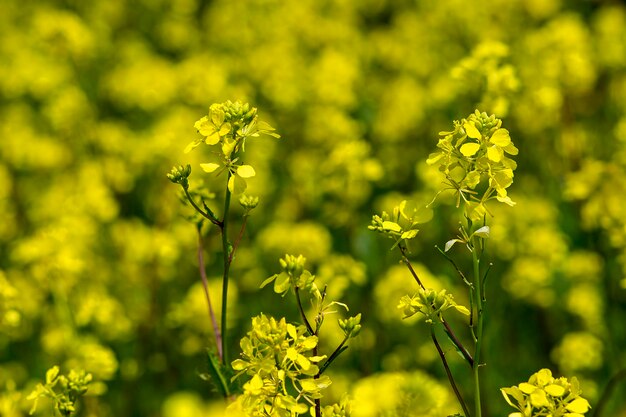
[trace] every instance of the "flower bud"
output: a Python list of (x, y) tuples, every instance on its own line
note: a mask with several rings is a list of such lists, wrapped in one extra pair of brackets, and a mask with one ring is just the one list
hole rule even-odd
[(361, 319), (361, 312), (355, 316), (344, 320), (339, 319), (339, 324), (340, 328), (344, 331), (344, 334), (348, 337), (356, 337), (359, 333), (361, 329), (360, 321)]
[(306, 260), (302, 255), (298, 255), (298, 257), (291, 255), (287, 254), (284, 258), (279, 261), (284, 271), (285, 272), (294, 277), (299, 277), (303, 273)]
[(176, 184), (180, 184), (184, 189), (188, 189), (189, 184), (188, 183), (188, 178), (191, 173), (191, 167), (188, 163), (185, 167), (181, 166), (173, 167), (170, 173), (166, 174), (167, 178), (172, 182)]
[(242, 194), (240, 198), (239, 197), (239, 202), (242, 207), (247, 210), (251, 210), (257, 207), (257, 206), (259, 202), (259, 197)]

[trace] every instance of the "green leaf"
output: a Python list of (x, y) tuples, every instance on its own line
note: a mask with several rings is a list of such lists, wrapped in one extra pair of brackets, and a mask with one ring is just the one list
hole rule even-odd
[(470, 122), (466, 122), (463, 126), (463, 127), (466, 132), (468, 137), (475, 139), (477, 139), (481, 138), (481, 134), (480, 133), (474, 124), (474, 123)]
[(211, 380), (218, 390), (222, 396), (226, 398), (226, 397), (230, 396), (230, 391), (229, 386), (226, 380), (225, 373), (222, 365), (217, 355), (209, 350), (207, 350), (209, 370), (209, 373), (211, 377)]
[(464, 156), (469, 157), (474, 155), (478, 152), (480, 148), (480, 144), (469, 142), (471, 143), (466, 143), (461, 146), (460, 151)]
[(252, 177), (256, 175), (254, 168), (250, 165), (242, 165), (237, 168), (237, 175), (238, 175), (243, 178), (248, 178)]
[(204, 163), (200, 164), (200, 166), (205, 172), (210, 173), (214, 172), (216, 170), (220, 167), (220, 165), (216, 163)]
[(494, 132), (490, 139), (491, 142), (498, 146), (503, 148), (507, 146), (511, 143), (511, 139), (509, 135), (509, 131), (507, 129), (501, 128)]

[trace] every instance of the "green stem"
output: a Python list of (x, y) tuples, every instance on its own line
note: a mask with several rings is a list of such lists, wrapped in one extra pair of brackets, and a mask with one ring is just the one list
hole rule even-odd
[(227, 232), (228, 218), (231, 197), (231, 193), (228, 187), (228, 185), (231, 175), (230, 170), (228, 174), (223, 213), (223, 218), (220, 225), (222, 238), (223, 260), (223, 271), (222, 294), (222, 315), (221, 320), (222, 342), (222, 363), (225, 364), (229, 363), (228, 359), (227, 340), (227, 303), (230, 265), (231, 258)]
[(431, 326), (431, 336), (432, 340), (435, 345), (443, 364), (448, 378), (451, 386), (464, 412), (466, 417), (469, 417), (470, 415), (469, 411), (458, 389), (446, 359), (445, 354), (442, 349), (436, 337), (433, 326)]
[(317, 335), (314, 331), (307, 318), (302, 305), (299, 291), (299, 287), (295, 286), (295, 292), (298, 308), (302, 319), (310, 335)]
[(187, 188), (183, 187), (184, 192), (187, 199), (193, 207), (197, 212), (217, 226), (222, 227), (222, 223), (211, 214), (213, 213), (208, 213), (201, 209), (194, 201), (189, 192)]
[(197, 228), (198, 236), (198, 248), (197, 252), (200, 274), (208, 307), (209, 316), (211, 321), (216, 340), (216, 344), (220, 361), (223, 359), (222, 344), (222, 338), (213, 309), (209, 293), (208, 282), (205, 269), (205, 263), (203, 254), (204, 246), (200, 223)]
[(229, 256), (229, 264), (232, 263), (233, 258), (245, 231), (248, 216), (244, 215), (241, 227), (238, 235), (236, 240), (233, 245), (231, 252)]
[(480, 274), (480, 261), (478, 253), (478, 246), (475, 238), (473, 238), (472, 253), (475, 292), (473, 290), (474, 301), (477, 313), (477, 326), (476, 339), (473, 368), (475, 407), (476, 412), (474, 417), (481, 417), (482, 415), (479, 368), (481, 364), (481, 351), (483, 335), (483, 320), (484, 316), (483, 311), (483, 295), (482, 278)]
[[(476, 359), (472, 357), (467, 350), (456, 336), (446, 320), (442, 316), (442, 321), (446, 330), (446, 332), (453, 343), (458, 349), (471, 367), (473, 367)], [(425, 288), (418, 276), (406, 254), (406, 248), (400, 245), (398, 247), (402, 255), (402, 260), (409, 270), (415, 280), (422, 289), (426, 289)]]
[(341, 353), (347, 349), (347, 345), (344, 349), (345, 342), (346, 343), (349, 338), (349, 335), (346, 335), (340, 344), (325, 362), (320, 369), (318, 373), (318, 376), (322, 374), (327, 368)]

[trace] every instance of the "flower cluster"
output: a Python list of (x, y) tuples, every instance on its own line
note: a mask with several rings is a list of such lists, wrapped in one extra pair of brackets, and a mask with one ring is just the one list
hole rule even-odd
[(351, 414), (351, 403), (346, 395), (343, 395), (340, 402), (332, 405), (326, 406), (321, 409), (322, 417), (349, 417)]
[(275, 274), (265, 280), (261, 285), (262, 288), (274, 281), (274, 291), (279, 294), (285, 295), (291, 288), (306, 289), (319, 295), (319, 291), (314, 283), (315, 277), (310, 271), (303, 268), (306, 260), (302, 255), (295, 256), (287, 254), (279, 260), (282, 270), (279, 274)]
[(425, 316), (428, 323), (438, 322), (441, 321), (441, 313), (451, 308), (453, 308), (465, 315), (470, 315), (469, 310), (465, 307), (457, 304), (451, 294), (447, 294), (445, 289), (438, 292), (432, 289), (426, 289), (420, 288), (417, 294), (412, 296), (406, 295), (402, 297), (398, 305), (398, 309), (402, 310), (405, 319), (411, 317), (417, 313), (421, 313)]
[(368, 229), (372, 231), (376, 231), (384, 234), (395, 241), (392, 249), (402, 242), (415, 238), (419, 231), (418, 224), (423, 223), (429, 220), (432, 213), (428, 210), (420, 210), (415, 208), (407, 215), (407, 201), (403, 200), (398, 206), (394, 207), (392, 215), (387, 214), (384, 210), (381, 215), (374, 215)]
[(509, 414), (509, 417), (538, 417), (542, 416), (563, 417), (582, 417), (590, 408), (588, 401), (580, 396), (582, 392), (580, 388), (578, 380), (573, 376), (569, 382), (566, 377), (554, 378), (549, 369), (542, 369), (530, 377), (528, 381), (509, 388), (502, 388), (501, 391), (507, 403), (520, 411)]
[(346, 338), (356, 337), (360, 333), (361, 327), (360, 320), (361, 322), (361, 313), (359, 313), (355, 316), (344, 319), (340, 319), (338, 323), (340, 327), (343, 331)]
[(70, 416), (76, 409), (76, 400), (87, 392), (89, 383), (93, 380), (92, 374), (81, 371), (79, 372), (71, 370), (67, 376), (63, 375), (59, 375), (59, 367), (55, 366), (46, 372), (46, 384), (38, 384), (35, 389), (26, 399), (35, 401), (30, 413), (33, 414), (36, 410), (39, 398), (48, 398), (53, 401), (56, 409), (62, 416)]
[(284, 318), (279, 320), (263, 315), (252, 318), (252, 328), (241, 341), (242, 358), (232, 362), (233, 369), (238, 372), (237, 376), (245, 374), (251, 377), (243, 386), (244, 393), (237, 398), (237, 406), (241, 407), (248, 416), (288, 417), (309, 412), (309, 408), (315, 404), (314, 400), (322, 397), (321, 390), (329, 386), (331, 382), (328, 376), (318, 376), (319, 368), (317, 364), (327, 357), (314, 355), (314, 351), (318, 344), (317, 336), (309, 335), (305, 326), (295, 326), (286, 322)]
[(219, 162), (199, 164), (206, 173), (229, 171), (228, 187), (230, 192), (239, 194), (246, 190), (247, 184), (245, 180), (256, 175), (254, 168), (250, 165), (238, 164), (238, 153), (245, 150), (245, 140), (250, 137), (257, 137), (263, 134), (277, 138), (281, 138), (268, 123), (258, 120), (257, 109), (246, 103), (228, 101), (223, 103), (215, 103), (210, 106), (208, 115), (195, 122), (194, 126), (201, 136), (186, 146), (185, 153), (189, 152), (203, 143), (210, 145), (220, 145), (222, 151), (217, 153)]
[(179, 165), (178, 167), (173, 167), (170, 173), (166, 174), (167, 178), (173, 183), (181, 185), (186, 191), (189, 187), (188, 177), (190, 176), (191, 172), (191, 167), (188, 163), (186, 166)]
[(457, 206), (463, 201), (466, 205), (466, 212), (472, 220), (481, 220), (487, 212), (485, 204), (488, 200), (495, 199), (509, 205), (515, 204), (507, 194), (507, 188), (513, 183), (514, 171), (517, 165), (508, 155), (517, 155), (518, 151), (511, 139), (508, 130), (501, 127), (502, 121), (493, 115), (489, 116), (476, 110), (474, 114), (469, 115), (466, 119), (454, 122), (454, 131), (440, 132), (441, 137), (437, 145), (438, 151), (429, 155), (427, 162), (430, 165), (438, 164), (440, 171), (446, 176), (446, 188), (454, 191), (457, 198)]

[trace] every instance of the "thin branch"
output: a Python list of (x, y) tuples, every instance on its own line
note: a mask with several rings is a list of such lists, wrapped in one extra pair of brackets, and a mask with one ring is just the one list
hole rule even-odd
[(320, 369), (317, 375), (321, 375), (334, 360), (344, 351), (348, 348), (348, 346), (344, 346), (347, 341), (349, 338), (349, 336), (345, 336), (341, 343), (338, 346), (335, 350), (330, 356), (324, 363)]
[(485, 290), (485, 283), (488, 275), (490, 271), (493, 266), (493, 263), (490, 262), (482, 279), (482, 286), (483, 290), (482, 299), (484, 303), (486, 301)]
[(466, 404), (463, 399), (456, 385), (455, 381), (448, 364), (443, 351), (436, 337), (433, 327), (431, 325), (431, 337), (434, 343), (439, 354), (445, 369), (448, 379), (453, 390), (465, 414), (465, 416), (469, 417), (470, 415), (469, 411)]
[[(459, 350), (468, 363), (469, 365), (473, 367), (474, 360), (468, 351), (458, 339), (449, 325), (446, 320), (442, 316), (442, 321), (447, 333), (451, 340)], [(419, 284), (422, 289), (426, 289), (425, 288), (414, 269), (410, 261), (406, 255), (406, 248), (400, 245), (398, 247), (402, 254), (402, 260), (405, 264), (418, 284)]]
[(299, 291), (299, 287), (295, 286), (295, 292), (298, 308), (303, 321), (310, 335), (314, 335), (316, 334), (314, 331), (307, 318), (302, 305)]
[(446, 252), (442, 250), (439, 246), (435, 245), (435, 248), (451, 263), (464, 282), (467, 286), (472, 287), (472, 285), (467, 279), (456, 263)]
[(198, 248), (197, 252), (200, 274), (208, 307), (209, 314), (215, 336), (220, 362), (223, 358), (222, 343), (222, 338), (212, 306), (209, 294), (208, 282), (206, 274), (204, 256), (203, 257), (204, 243), (202, 238), (201, 227), (199, 223), (197, 228), (198, 236)]
[(238, 235), (235, 242), (234, 243), (231, 252), (229, 256), (229, 264), (233, 262), (232, 261), (234, 257), (235, 251), (236, 251), (243, 236), (245, 229), (247, 221), (248, 216), (246, 214), (243, 218), (243, 221)]
[(223, 227), (223, 222), (221, 222), (216, 218), (209, 213), (206, 212), (199, 207), (197, 205), (194, 201), (187, 189), (183, 187), (184, 192), (187, 199), (197, 212), (207, 219), (212, 223), (220, 227)]
[(406, 249), (404, 246), (400, 245), (397, 247), (399, 248), (402, 255), (402, 260), (405, 264), (418, 284), (422, 289), (425, 289), (425, 287), (419, 278), (408, 258), (406, 253)]
[[(227, 231), (228, 219), (231, 197), (231, 193), (227, 185), (225, 195), (223, 215), (223, 219), (219, 225), (221, 230), (223, 257), (223, 267), (222, 290), (222, 314), (221, 321), (222, 341), (223, 363), (228, 363), (227, 336), (227, 312), (228, 290), (229, 283), (230, 257), (230, 250)], [(227, 181), (227, 184), (229, 182), (231, 174), (229, 170)]]
[(441, 317), (446, 333), (449, 337), (455, 346), (458, 348), (462, 355), (472, 368), (474, 364), (474, 360), (471, 355), (468, 351), (463, 345), (456, 337), (449, 325), (447, 321), (442, 317)]

